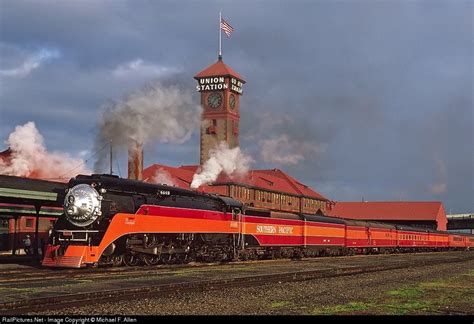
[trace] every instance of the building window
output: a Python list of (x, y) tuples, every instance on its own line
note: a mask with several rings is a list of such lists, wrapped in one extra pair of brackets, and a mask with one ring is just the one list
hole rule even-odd
[(30, 228), (34, 227), (33, 226), (33, 219), (31, 218), (27, 218), (26, 221), (25, 227)]
[(213, 119), (210, 126), (207, 129), (207, 134), (216, 134), (217, 126), (217, 120)]

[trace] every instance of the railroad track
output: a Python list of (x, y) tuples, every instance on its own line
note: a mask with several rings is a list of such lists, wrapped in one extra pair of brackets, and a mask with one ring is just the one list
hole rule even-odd
[[(48, 268), (37, 266), (30, 268), (10, 269), (0, 270), (0, 283), (17, 282), (20, 275), (22, 281), (30, 281), (82, 277), (87, 276), (90, 278), (99, 278), (103, 276), (108, 276), (112, 275), (116, 276), (134, 274), (140, 275), (145, 273), (147, 274), (165, 270), (171, 270), (183, 268), (197, 268), (224, 265), (254, 264), (271, 263), (286, 263), (295, 261), (291, 259), (271, 259), (267, 260), (240, 261), (230, 262), (194, 263), (166, 265), (164, 264), (152, 266), (114, 267), (85, 268), (77, 269), (53, 268)], [(329, 259), (343, 259), (354, 260), (359, 257), (362, 258), (375, 258), (385, 256), (382, 254), (376, 254), (374, 255), (366, 255), (340, 256)], [(425, 255), (435, 255), (434, 252), (420, 252), (416, 253), (392, 254), (395, 256), (400, 256), (407, 257)], [(300, 260), (328, 260), (328, 256), (325, 258), (304, 258)]]
[(112, 301), (152, 296), (156, 297), (179, 293), (198, 291), (204, 291), (235, 287), (245, 287), (273, 283), (277, 283), (339, 277), (363, 274), (375, 272), (424, 267), (438, 264), (462, 262), (463, 261), (472, 260), (472, 257), (457, 257), (453, 258), (449, 258), (422, 260), (415, 262), (406, 261), (395, 264), (387, 265), (352, 266), (340, 268), (311, 270), (291, 272), (285, 272), (259, 275), (243, 276), (221, 279), (201, 280), (164, 284), (151, 285), (142, 287), (89, 292), (85, 293), (66, 294), (50, 297), (35, 298), (2, 303), (0, 305), (0, 315), (6, 315), (24, 314), (30, 312), (46, 311), (55, 309), (59, 309), (70, 306), (76, 307), (93, 303)]
[(142, 267), (101, 268), (81, 269), (48, 269), (40, 268), (23, 270), (25, 269), (17, 269), (9, 271), (0, 271), (0, 283), (5, 283), (17, 281), (20, 275), (22, 281), (31, 281), (57, 279), (83, 277), (87, 276), (89, 278), (98, 278), (112, 275), (117, 276), (124, 275), (128, 275), (132, 273), (138, 274), (145, 273), (182, 268), (199, 267), (203, 267), (213, 265), (218, 265), (218, 263), (213, 264), (173, 265), (165, 265)]
[(287, 263), (293, 261), (290, 259), (276, 259), (272, 260), (244, 261), (228, 262), (196, 263), (165, 265), (145, 266), (123, 267), (81, 268), (83, 269), (53, 269), (37, 267), (32, 269), (18, 269), (0, 270), (0, 284), (5, 283), (18, 281), (20, 275), (23, 282), (30, 281), (58, 279), (83, 277), (92, 278), (109, 277), (110, 275), (117, 276), (127, 276), (131, 274), (141, 275), (142, 274), (156, 274), (163, 271), (180, 269), (199, 268), (226, 265), (254, 264), (271, 263)]
[[(58, 268), (48, 268), (37, 265), (26, 268), (0, 269), (0, 282), (8, 282), (10, 277), (17, 281), (19, 275), (23, 278), (41, 278), (57, 276), (60, 277), (65, 275), (69, 277), (77, 275), (86, 275), (107, 273), (109, 274), (132, 273), (136, 273), (170, 269), (185, 268), (194, 268), (214, 266), (225, 265), (252, 264), (275, 263), (287, 263), (295, 261), (295, 259), (263, 259), (261, 260), (235, 261), (229, 262), (212, 262), (206, 263), (196, 262), (177, 264), (161, 264), (153, 266), (141, 265), (130, 267), (125, 266), (117, 267), (106, 266), (100, 267), (91, 267), (78, 269)], [(386, 256), (384, 254), (373, 254), (371, 255), (359, 255), (330, 257), (308, 258), (297, 259), (296, 261), (327, 260), (342, 259), (355, 260), (358, 258), (374, 258)], [(425, 255), (435, 256), (434, 252), (419, 253), (391, 254), (389, 255), (407, 257)], [(445, 254), (450, 252), (438, 252)]]

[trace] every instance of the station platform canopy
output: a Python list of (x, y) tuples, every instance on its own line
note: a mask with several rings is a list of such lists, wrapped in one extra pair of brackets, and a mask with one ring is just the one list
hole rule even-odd
[(44, 206), (53, 207), (62, 207), (66, 185), (65, 183), (34, 179), (12, 176), (0, 175), (0, 203), (3, 208), (6, 206), (20, 205), (19, 208), (26, 205), (33, 206), (40, 208)]
[[(8, 204), (0, 203), (0, 218), (6, 219), (13, 218), (20, 216), (36, 216), (37, 214), (36, 210), (34, 206), (28, 205)], [(38, 217), (56, 218), (60, 216), (63, 212), (63, 208), (59, 207), (43, 207), (39, 210)]]

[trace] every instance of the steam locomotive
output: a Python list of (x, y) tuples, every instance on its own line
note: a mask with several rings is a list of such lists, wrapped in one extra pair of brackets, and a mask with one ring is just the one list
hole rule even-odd
[(316, 215), (282, 213), (245, 208), (241, 202), (227, 197), (193, 191), (165, 185), (151, 184), (110, 175), (79, 175), (69, 181), (64, 198), (64, 213), (55, 224), (42, 264), (48, 267), (71, 267), (76, 268), (101, 265), (123, 265), (134, 266), (139, 264), (154, 265), (161, 263), (183, 263), (193, 261), (203, 262), (276, 258), (304, 257), (361, 253), (371, 253), (465, 249), (474, 246), (474, 236), (380, 223), (350, 220)]

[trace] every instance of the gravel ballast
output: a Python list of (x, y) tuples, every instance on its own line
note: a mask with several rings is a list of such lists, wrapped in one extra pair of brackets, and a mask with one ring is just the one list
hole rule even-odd
[[(429, 282), (439, 280), (444, 280), (472, 272), (474, 268), (474, 260), (469, 260), (461, 262), (435, 265), (423, 267), (387, 271), (333, 278), (328, 278), (298, 282), (266, 284), (253, 287), (235, 288), (187, 293), (178, 293), (165, 297), (154, 297), (123, 301), (100, 303), (99, 304), (68, 308), (34, 314), (65, 315), (268, 315), (272, 314), (276, 315), (317, 314), (326, 307), (337, 312), (337, 305), (352, 305), (356, 314), (372, 302), (386, 298), (388, 292), (412, 285), (417, 285), (421, 282)], [(463, 312), (473, 314), (474, 310), (464, 305)], [(469, 287), (473, 282), (467, 282), (466, 290), (474, 292), (474, 287)], [(414, 312), (424, 314), (432, 312), (422, 309)], [(373, 313), (370, 309), (364, 313)], [(379, 314), (384, 310), (374, 312)], [(421, 294), (418, 298), (423, 301)]]

